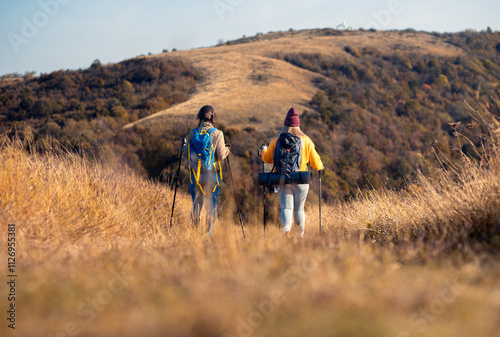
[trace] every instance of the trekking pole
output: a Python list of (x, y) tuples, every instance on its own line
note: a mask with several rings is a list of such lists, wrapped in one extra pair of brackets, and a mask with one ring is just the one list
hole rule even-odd
[[(264, 234), (266, 230), (266, 187), (267, 186), (263, 185), (263, 218)], [(265, 173), (265, 163), (263, 163), (263, 173)]]
[[(267, 186), (263, 185), (263, 218), (264, 234), (266, 230), (266, 187)], [(257, 153), (260, 158), (262, 158), (262, 153), (263, 149), (267, 146), (264, 144), (262, 144)], [(261, 172), (265, 173), (265, 162), (263, 162), (263, 171)]]
[(228, 170), (230, 177), (233, 189), (234, 195), (235, 200), (239, 216), (239, 218), (243, 235), (243, 238), (246, 238), (244, 230), (244, 228), (241, 213), (239, 206), (239, 202), (237, 197), (235, 189), (234, 182), (231, 170), (230, 165), (229, 157), (226, 157), (227, 162)]
[(175, 185), (174, 195), (172, 208), (171, 215), (170, 224), (170, 228), (172, 227), (172, 223), (173, 219), (174, 211), (176, 196), (176, 194), (178, 186), (180, 172), (182, 157), (182, 148), (186, 143), (186, 139), (184, 138), (182, 138), (182, 145), (180, 151), (179, 157), (179, 161), (177, 173), (176, 177), (177, 179)]
[(323, 170), (319, 171), (318, 170), (319, 176), (319, 231), (321, 234), (322, 228), (322, 219), (321, 206), (322, 202), (321, 198), (322, 190), (322, 174)]

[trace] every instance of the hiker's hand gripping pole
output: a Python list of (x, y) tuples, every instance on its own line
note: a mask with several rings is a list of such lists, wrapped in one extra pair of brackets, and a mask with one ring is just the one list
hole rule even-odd
[(260, 148), (259, 148), (257, 153), (259, 157), (262, 157), (262, 152), (265, 150), (267, 150), (267, 146), (264, 144), (262, 144)]

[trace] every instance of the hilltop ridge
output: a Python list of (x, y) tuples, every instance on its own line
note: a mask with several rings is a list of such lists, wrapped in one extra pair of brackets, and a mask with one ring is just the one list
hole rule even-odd
[[(283, 33), (272, 33), (251, 38), (245, 38), (214, 47), (196, 49), (149, 56), (147, 58), (162, 59), (180, 58), (202, 74), (202, 80), (197, 83), (194, 92), (188, 100), (135, 122), (146, 125), (191, 119), (200, 107), (206, 104), (211, 104), (216, 108), (220, 121), (237, 129), (250, 125), (266, 129), (281, 125), (283, 117), (289, 107), (293, 106), (300, 112), (310, 109), (309, 102), (318, 89), (314, 82), (321, 74), (306, 70), (290, 64), (281, 58), (287, 53), (303, 53), (328, 55), (341, 59), (354, 58), (345, 50), (345, 46), (376, 49), (383, 55), (391, 55), (396, 50), (424, 55), (451, 57), (465, 54), (462, 49), (446, 42), (429, 33), (408, 31), (398, 32), (339, 31), (331, 30), (305, 30)], [(132, 127), (129, 123), (125, 128)]]

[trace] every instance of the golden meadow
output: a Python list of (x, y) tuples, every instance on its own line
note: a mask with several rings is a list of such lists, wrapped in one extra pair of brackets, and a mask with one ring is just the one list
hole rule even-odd
[[(173, 227), (169, 227), (173, 191), (161, 184), (147, 180), (130, 171), (95, 164), (57, 147), (49, 146), (43, 151), (29, 151), (29, 141), (0, 139), (0, 211), (2, 260), (6, 260), (6, 234), (9, 222), (17, 227), (18, 317), (16, 334), (24, 336), (401, 336), (497, 336), (500, 331), (500, 265), (498, 258), (500, 242), (500, 153), (498, 148), (500, 127), (496, 118), (482, 108), (473, 112), (476, 119), (487, 127), (488, 139), (479, 162), (464, 156), (461, 165), (435, 170), (430, 178), (422, 176), (406, 190), (394, 191), (386, 189), (361, 193), (353, 200), (323, 205), (323, 232), (319, 235), (317, 201), (308, 200), (305, 238), (283, 239), (277, 224), (270, 224), (265, 234), (261, 226), (249, 225), (245, 228), (247, 238), (243, 239), (239, 223), (234, 221), (234, 205), (227, 203), (217, 222), (214, 236), (210, 239), (201, 228), (192, 228), (190, 217), (191, 202), (184, 185), (177, 196)], [(436, 150), (436, 155), (445, 166), (446, 158)]]

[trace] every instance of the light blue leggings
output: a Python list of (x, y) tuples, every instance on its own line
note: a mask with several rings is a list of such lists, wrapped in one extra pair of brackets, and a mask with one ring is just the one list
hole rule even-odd
[(281, 186), (278, 196), (280, 202), (281, 216), (281, 220), (284, 234), (285, 233), (291, 230), (292, 224), (292, 219), (295, 218), (295, 223), (300, 229), (302, 235), (304, 234), (305, 222), (305, 217), (304, 206), (307, 196), (309, 188), (309, 184), (293, 184), (291, 185), (287, 185)]

